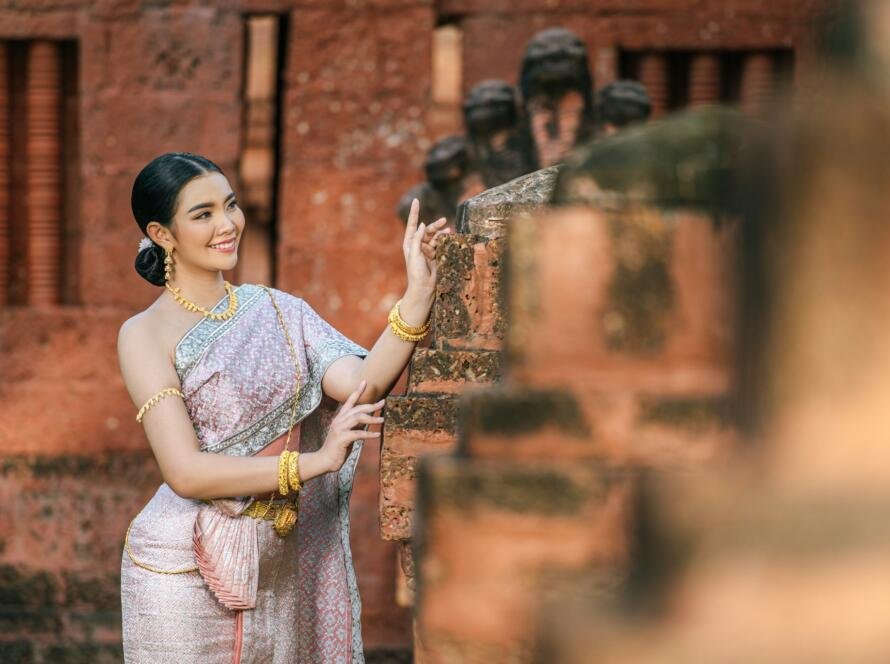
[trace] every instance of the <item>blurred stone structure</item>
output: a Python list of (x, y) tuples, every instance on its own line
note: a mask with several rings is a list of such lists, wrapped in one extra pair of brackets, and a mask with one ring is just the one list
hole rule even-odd
[(824, 36), (832, 62), (813, 85), (821, 93), (779, 116), (746, 161), (741, 303), (746, 341), (741, 349), (740, 414), (749, 441), (733, 458), (701, 475), (657, 474), (642, 483), (634, 572), (613, 598), (568, 593), (543, 611), (535, 662), (697, 662), (730, 661), (787, 662), (821, 661), (876, 662), (890, 657), (885, 561), (890, 547), (884, 516), (890, 506), (887, 400), (888, 330), (886, 198), (880, 170), (887, 150), (890, 101), (886, 49), (890, 20), (885, 3), (863, 2), (860, 12), (842, 13), (838, 25)]
[[(405, 283), (396, 202), (420, 171), (436, 137), (463, 131), (464, 116), (459, 100), (449, 121), (430, 102), (436, 84), (429, 50), (437, 29), (455, 34), (464, 96), (480, 81), (497, 78), (514, 86), (526, 45), (541, 30), (560, 24), (586, 43), (591, 74), (598, 87), (618, 78), (635, 78), (656, 92), (653, 114), (715, 99), (761, 106), (778, 80), (810, 69), (812, 1), (703, 0), (693, 15), (682, 2), (420, 0), (337, 3), (249, 0), (232, 3), (66, 1), (2, 4), (0, 14), (0, 403), (0, 662), (119, 661), (119, 555), (127, 523), (159, 483), (158, 472), (119, 376), (114, 337), (121, 322), (158, 296), (131, 268), (139, 234), (129, 212), (130, 186), (139, 168), (162, 151), (187, 150), (206, 154), (226, 170), (261, 232), (247, 243), (233, 282), (267, 280), (309, 300), (327, 319), (362, 344), (372, 344)], [(373, 445), (363, 451), (351, 500), (353, 552), (363, 603), (363, 631), (368, 662), (409, 661), (413, 639), (402, 566), (410, 569), (409, 542), (417, 455), (456, 444), (454, 395), (468, 383), (490, 383), (502, 376), (505, 322), (492, 289), (502, 268), (505, 226), (450, 241), (439, 300), (452, 303), (436, 312), (440, 346), (417, 352), (410, 389), (401, 406), (393, 402), (384, 451), (399, 463), (382, 462)], [(530, 180), (513, 202), (501, 194), (502, 206), (547, 202)], [(483, 219), (480, 208), (468, 225), (507, 226), (500, 212)], [(543, 177), (555, 186), (558, 169), (545, 169)]]
[[(889, 653), (884, 563), (890, 544), (883, 522), (888, 506), (887, 393), (886, 227), (882, 161), (888, 115), (887, 40), (890, 18), (882, 2), (864, 3), (867, 20), (831, 36), (851, 67), (823, 71), (806, 89), (822, 92), (791, 107), (779, 106), (764, 125), (715, 109), (679, 115), (583, 148), (563, 166), (492, 190), (465, 204), (462, 231), (489, 232), (485, 246), (500, 241), (496, 271), (492, 252), (457, 236), (443, 249), (441, 258), (453, 266), (452, 245), (474, 246), (474, 270), (440, 286), (443, 321), (468, 320), (463, 339), (435, 339), (439, 349), (491, 346), (481, 321), (506, 319), (498, 384), (461, 392), (451, 422), (424, 418), (440, 445), (419, 426), (398, 441), (401, 464), (413, 449), (414, 499), (401, 504), (400, 518), (411, 520), (404, 567), (416, 604), (416, 655), (420, 662), (714, 662), (884, 661)], [(502, 289), (506, 309), (479, 307), (479, 295)], [(534, 210), (535, 186), (550, 192), (555, 208)], [(874, 53), (854, 45), (867, 33), (875, 41)], [(509, 206), (513, 187), (520, 205)]]
[[(528, 661), (539, 603), (559, 574), (597, 570), (606, 586), (617, 584), (628, 572), (635, 482), (631, 470), (640, 467), (700, 467), (730, 453), (737, 435), (729, 417), (736, 318), (733, 302), (736, 223), (710, 214), (731, 154), (737, 115), (712, 111), (681, 118), (680, 139), (672, 121), (627, 133), (620, 142), (595, 143), (561, 168), (548, 169), (493, 189), (465, 204), (464, 234), (451, 239), (440, 252), (442, 275), (437, 293), (434, 343), (411, 362), (408, 396), (389, 399), (381, 465), (383, 535), (401, 541), (405, 589), (414, 590), (417, 622), (415, 657), (422, 662)], [(643, 153), (661, 160), (649, 171), (626, 171), (601, 190), (594, 179), (620, 161), (633, 162)], [(682, 192), (667, 174), (674, 164), (691, 179)], [(474, 385), (455, 399), (453, 392), (461, 383)], [(565, 206), (546, 213), (543, 203), (552, 201)]]

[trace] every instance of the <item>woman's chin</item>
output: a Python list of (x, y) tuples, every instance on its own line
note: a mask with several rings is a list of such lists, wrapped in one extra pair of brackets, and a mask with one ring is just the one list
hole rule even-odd
[(208, 263), (207, 268), (212, 271), (225, 271), (233, 269), (237, 265), (238, 259), (237, 254), (234, 254), (230, 257), (220, 257), (213, 261)]

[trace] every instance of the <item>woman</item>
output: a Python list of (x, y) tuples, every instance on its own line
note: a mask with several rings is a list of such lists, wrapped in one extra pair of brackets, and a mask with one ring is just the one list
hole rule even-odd
[(370, 352), (348, 339), (319, 316), (307, 302), (283, 291), (258, 284), (229, 285), (220, 271), (234, 268), (245, 219), (227, 179), (214, 163), (197, 155), (182, 152), (159, 155), (138, 174), (132, 190), (132, 210), (144, 237), (135, 261), (137, 272), (164, 292), (146, 309), (124, 322), (118, 336), (118, 354), (123, 377), (165, 482), (129, 526), (122, 555), (121, 588), (125, 661), (134, 663), (293, 662), (363, 662), (359, 599), (349, 544), (349, 497), (362, 442), (380, 436), (366, 427), (384, 421), (376, 413), (408, 361), (416, 342), (427, 332), (435, 279), (434, 250), (446, 220), (418, 226), (416, 200), (402, 240), (409, 286)]

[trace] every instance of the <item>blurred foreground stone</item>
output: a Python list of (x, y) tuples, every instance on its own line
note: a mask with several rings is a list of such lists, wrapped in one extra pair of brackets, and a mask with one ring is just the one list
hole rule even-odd
[[(441, 250), (433, 346), (414, 356), (408, 396), (389, 401), (383, 446), (381, 516), (384, 535), (407, 543), (401, 548), (406, 588), (414, 592), (417, 662), (532, 661), (544, 598), (559, 599), (564, 576), (578, 576), (594, 595), (614, 596), (631, 575), (639, 468), (701, 469), (729, 457), (738, 440), (731, 418), (736, 311), (734, 270), (738, 226), (728, 214), (714, 215), (712, 189), (727, 180), (725, 151), (733, 149), (734, 114), (711, 109), (680, 117), (688, 139), (686, 163), (667, 152), (662, 159), (684, 164), (696, 183), (679, 205), (667, 208), (660, 195), (669, 185), (645, 172), (646, 187), (598, 189), (595, 197), (552, 202), (559, 182), (577, 181), (599, 163), (596, 156), (514, 180), (464, 203), (459, 224), (471, 233), (450, 238)], [(670, 120), (603, 147), (609, 158), (650, 153), (673, 132)]]

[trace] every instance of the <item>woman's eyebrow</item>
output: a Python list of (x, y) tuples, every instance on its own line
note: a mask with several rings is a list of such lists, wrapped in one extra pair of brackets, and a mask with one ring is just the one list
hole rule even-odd
[[(190, 213), (195, 210), (207, 207), (208, 208), (212, 208), (214, 204), (211, 202), (206, 202), (197, 204), (188, 210), (187, 213)], [(235, 192), (230, 192), (224, 200), (224, 203), (228, 202), (231, 198), (235, 197)]]

